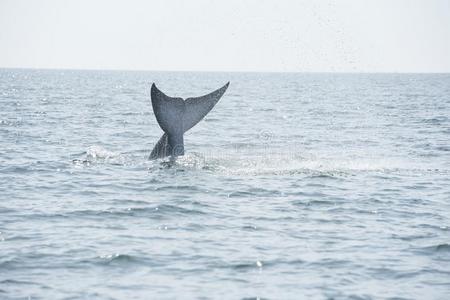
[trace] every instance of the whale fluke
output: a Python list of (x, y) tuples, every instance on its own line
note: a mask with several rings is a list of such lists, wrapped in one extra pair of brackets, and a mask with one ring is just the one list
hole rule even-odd
[(166, 95), (156, 87), (153, 82), (151, 89), (151, 97), (153, 110), (158, 123), (164, 133), (155, 146), (150, 155), (149, 159), (155, 159), (170, 156), (176, 157), (184, 154), (184, 141), (183, 137), (184, 133), (201, 121), (215, 105), (226, 91), (229, 85), (229, 82), (221, 88), (209, 94), (199, 97), (188, 98), (184, 101), (182, 98), (170, 97)]

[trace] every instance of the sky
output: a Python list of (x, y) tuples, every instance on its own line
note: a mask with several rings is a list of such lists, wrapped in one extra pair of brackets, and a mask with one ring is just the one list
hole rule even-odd
[(0, 0), (0, 68), (107, 69), (185, 71), (349, 72), (450, 72), (450, 0), (266, 0), (129, 0), (125, 1), (103, 0)]

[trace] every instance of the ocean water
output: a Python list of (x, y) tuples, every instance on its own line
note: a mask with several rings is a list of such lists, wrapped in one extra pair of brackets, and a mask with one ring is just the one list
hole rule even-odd
[[(450, 74), (300, 74), (144, 72), (110, 71), (21, 70), (2, 69), (0, 77), (0, 299), (450, 299)], [(149, 93), (152, 81), (168, 95), (186, 97), (204, 95), (228, 82), (232, 81), (228, 91), (208, 116), (185, 135), (186, 155), (173, 164), (163, 160), (148, 162), (147, 157), (162, 133), (153, 115)]]

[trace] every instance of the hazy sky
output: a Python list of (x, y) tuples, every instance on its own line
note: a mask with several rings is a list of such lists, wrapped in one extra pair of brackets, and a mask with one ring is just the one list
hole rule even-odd
[(79, 0), (75, 1), (51, 0), (0, 0), (0, 67), (171, 70), (252, 71), (328, 71), (352, 72), (357, 71), (372, 72), (450, 72), (450, 0), (307, 0), (189, 0), (110, 1)]

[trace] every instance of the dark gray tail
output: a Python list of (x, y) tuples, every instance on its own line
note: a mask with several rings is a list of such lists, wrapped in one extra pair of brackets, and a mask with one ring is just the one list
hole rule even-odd
[(203, 119), (219, 100), (225, 92), (229, 85), (229, 81), (225, 86), (205, 96), (192, 98), (187, 98), (185, 101), (181, 98), (176, 98), (170, 97), (161, 92), (153, 82), (151, 89), (151, 96), (152, 104), (155, 116), (160, 127), (165, 132), (153, 149), (150, 155), (149, 159), (153, 159), (162, 158), (168, 156), (177, 156), (184, 155), (184, 143), (183, 134)]

